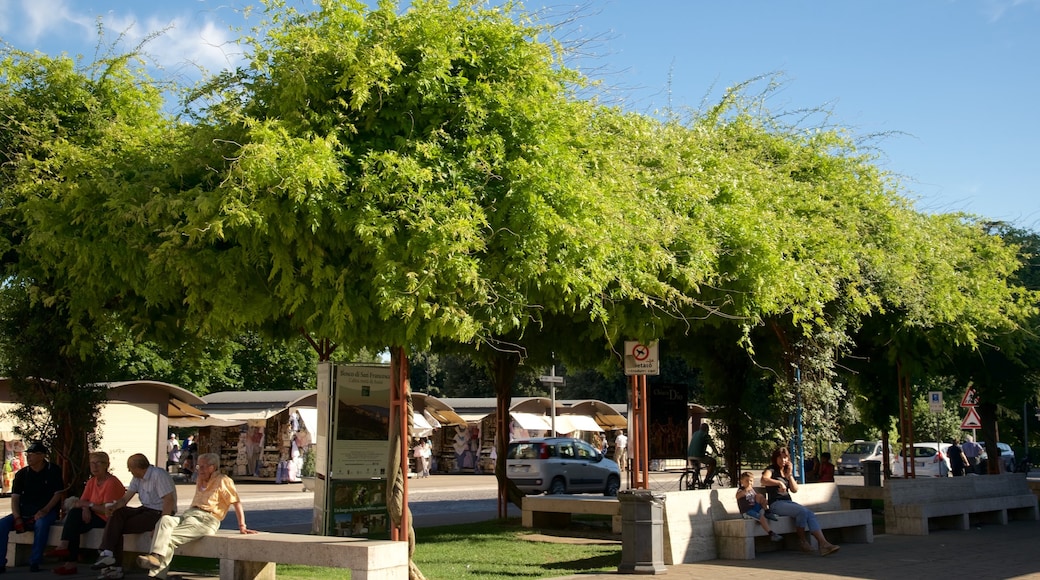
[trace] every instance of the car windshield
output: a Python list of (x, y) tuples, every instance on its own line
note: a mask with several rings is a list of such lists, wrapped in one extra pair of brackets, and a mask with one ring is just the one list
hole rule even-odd
[(865, 443), (855, 443), (851, 445), (845, 450), (844, 454), (868, 454), (872, 452), (873, 446), (872, 444), (863, 442)]
[(510, 444), (507, 453), (507, 459), (535, 459), (539, 457), (539, 451), (542, 443), (533, 443), (523, 442), (521, 443), (514, 443)]

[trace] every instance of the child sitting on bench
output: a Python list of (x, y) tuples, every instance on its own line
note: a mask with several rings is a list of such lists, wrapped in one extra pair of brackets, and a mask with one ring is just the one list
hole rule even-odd
[(743, 472), (740, 476), (740, 486), (736, 494), (737, 503), (741, 514), (752, 519), (757, 519), (772, 541), (777, 542), (783, 541), (783, 537), (772, 531), (766, 519), (777, 520), (776, 516), (768, 512), (765, 496), (755, 490), (752, 484), (753, 476), (751, 472)]

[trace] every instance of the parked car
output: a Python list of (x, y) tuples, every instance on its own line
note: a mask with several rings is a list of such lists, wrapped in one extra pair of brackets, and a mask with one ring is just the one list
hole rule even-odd
[(862, 473), (861, 461), (870, 460), (882, 461), (883, 451), (881, 441), (872, 441), (856, 440), (842, 453), (836, 466), (836, 471), (839, 475), (854, 474), (858, 474)]
[[(946, 443), (915, 443), (912, 448), (913, 452), (913, 460), (916, 477), (948, 477), (951, 470), (947, 450), (950, 445)], [(900, 478), (905, 477), (904, 470), (903, 449), (894, 458), (892, 468), (892, 477)]]
[[(997, 444), (1000, 451), (1001, 460), (1002, 460), (1005, 473), (1013, 473), (1015, 470), (1015, 454), (1011, 447), (1006, 443), (998, 442)], [(982, 451), (979, 457), (979, 473), (986, 473), (986, 466), (985, 462), (988, 458), (988, 454), (985, 449), (985, 442), (981, 441), (978, 443), (982, 447)]]
[(508, 446), (506, 460), (506, 475), (522, 491), (529, 494), (544, 493), (555, 494), (588, 492), (601, 493), (607, 496), (616, 496), (620, 486), (620, 471), (618, 465), (586, 442), (575, 438), (551, 437), (513, 440)]

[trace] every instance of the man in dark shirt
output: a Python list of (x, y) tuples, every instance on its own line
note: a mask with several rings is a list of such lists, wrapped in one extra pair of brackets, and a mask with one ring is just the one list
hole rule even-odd
[(58, 512), (65, 490), (61, 469), (46, 460), (48, 450), (42, 442), (35, 442), (27, 450), (27, 466), (15, 473), (12, 489), (11, 502), (11, 514), (0, 520), (0, 573), (6, 572), (6, 558), (10, 531), (34, 531), (34, 539), (30, 559), (30, 571), (39, 572), (49, 534), (49, 528), (57, 518)]
[(693, 433), (688, 449), (688, 459), (699, 462), (707, 467), (707, 472), (702, 484), (703, 489), (710, 489), (712, 480), (717, 468), (717, 463), (716, 459), (708, 454), (709, 447), (717, 454), (717, 450), (710, 437), (708, 423), (701, 423), (700, 429)]

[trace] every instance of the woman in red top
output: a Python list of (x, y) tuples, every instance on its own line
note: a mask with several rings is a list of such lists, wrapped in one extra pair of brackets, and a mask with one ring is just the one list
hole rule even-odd
[(72, 575), (77, 573), (76, 563), (78, 558), (80, 535), (94, 528), (103, 528), (107, 521), (105, 504), (120, 499), (125, 493), (125, 488), (118, 478), (109, 472), (110, 459), (106, 452), (90, 452), (89, 457), (89, 465), (92, 476), (87, 482), (83, 493), (66, 515), (59, 546), (49, 554), (55, 557), (64, 558), (65, 563), (53, 571), (60, 575)]
[(821, 453), (821, 458), (818, 470), (818, 475), (817, 482), (834, 482), (834, 466), (831, 460), (831, 454), (827, 452)]

